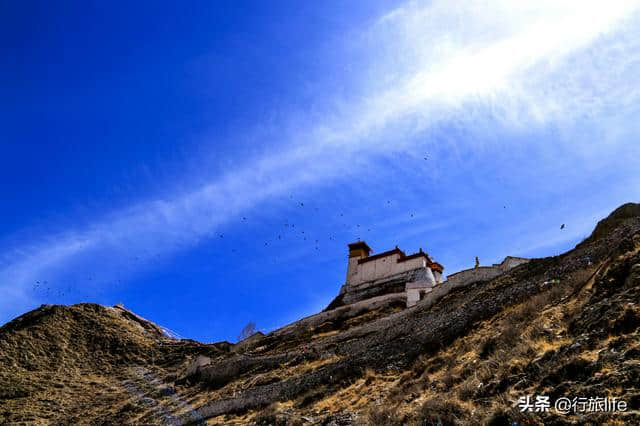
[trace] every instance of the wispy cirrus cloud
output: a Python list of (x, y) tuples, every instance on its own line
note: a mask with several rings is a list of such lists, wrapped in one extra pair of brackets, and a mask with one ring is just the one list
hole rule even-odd
[[(452, 121), (481, 126), (482, 118), (491, 117), (502, 125), (519, 128), (551, 122), (556, 123), (608, 112), (638, 102), (638, 79), (631, 71), (638, 69), (638, 2), (622, 1), (599, 2), (593, 1), (483, 2), (437, 1), (426, 4), (412, 1), (382, 17), (370, 27), (358, 33), (349, 43), (365, 58), (366, 67), (354, 72), (361, 75), (359, 86), (341, 93), (323, 95), (328, 109), (283, 135), (284, 141), (261, 141), (276, 148), (269, 154), (247, 160), (246, 164), (201, 186), (187, 189), (159, 200), (142, 201), (129, 208), (97, 215), (92, 226), (67, 231), (7, 248), (0, 262), (0, 320), (37, 302), (28, 289), (41, 276), (63, 276), (77, 266), (98, 260), (96, 285), (103, 285), (114, 277), (131, 275), (145, 263), (130, 264), (131, 252), (147, 260), (193, 246), (239, 214), (289, 190), (343, 178), (346, 170), (355, 170), (367, 164), (367, 156), (407, 150), (416, 143), (415, 137), (442, 123)], [(475, 149), (472, 142), (456, 141), (457, 149)]]

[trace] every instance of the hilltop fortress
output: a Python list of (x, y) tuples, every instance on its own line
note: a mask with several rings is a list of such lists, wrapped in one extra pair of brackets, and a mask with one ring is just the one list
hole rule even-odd
[(476, 267), (452, 274), (443, 282), (444, 267), (421, 249), (416, 253), (407, 256), (397, 245), (394, 249), (377, 254), (371, 255), (372, 250), (366, 242), (360, 241), (348, 245), (349, 251), (345, 284), (341, 288), (339, 294), (329, 305), (325, 311), (371, 299), (375, 301), (403, 298), (406, 302), (406, 307), (411, 307), (436, 290), (433, 296), (446, 294), (451, 288), (469, 285), (474, 282), (489, 280), (498, 276), (512, 268), (528, 261), (524, 258), (508, 256), (501, 263), (490, 266), (480, 266), (476, 257)]

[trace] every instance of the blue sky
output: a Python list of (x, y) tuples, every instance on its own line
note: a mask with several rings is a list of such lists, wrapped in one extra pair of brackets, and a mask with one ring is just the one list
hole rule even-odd
[(640, 199), (640, 103), (640, 3), (627, 1), (468, 2), (454, 1), (410, 2), (171, 2), (1, 2), (0, 49), (5, 60), (0, 70), (0, 209), (0, 324), (43, 303), (120, 303), (184, 336), (206, 341), (234, 340), (248, 320), (267, 331), (323, 309), (337, 293), (346, 273), (346, 244), (361, 237), (379, 252), (398, 245), (409, 253), (421, 247), (445, 266), (445, 275), (473, 265), (475, 255), (486, 265), (509, 255), (546, 256), (564, 252), (590, 233), (597, 220), (622, 203)]

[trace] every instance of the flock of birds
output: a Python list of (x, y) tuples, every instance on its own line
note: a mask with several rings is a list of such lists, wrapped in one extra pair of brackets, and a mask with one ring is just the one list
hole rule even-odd
[(65, 288), (57, 288), (51, 284), (47, 281), (42, 281), (36, 280), (31, 289), (35, 292), (40, 291), (44, 296), (51, 297), (59, 297), (61, 298), (71, 293), (72, 289), (70, 285)]
[[(275, 235), (272, 240), (268, 240), (263, 242), (264, 247), (269, 247), (270, 243), (274, 245), (285, 238), (298, 237), (305, 241), (309, 241), (313, 243), (313, 247), (316, 251), (320, 249), (321, 238), (313, 238), (310, 233), (299, 227), (296, 230), (296, 224), (287, 220), (282, 226), (282, 230)], [(42, 296), (53, 297), (64, 297), (71, 294), (72, 287), (68, 285), (65, 289), (52, 286), (48, 281), (36, 280), (33, 285), (32, 291), (37, 292), (42, 292)], [(367, 227), (357, 224), (351, 228), (359, 234), (372, 231), (372, 227)], [(309, 209), (311, 208), (302, 201), (297, 201), (293, 199), (293, 194), (289, 198), (301, 209)], [(336, 241), (335, 235), (330, 235), (326, 237), (326, 241)], [(248, 220), (246, 216), (242, 216), (241, 221), (246, 224)], [(347, 229), (351, 227), (346, 222), (341, 225)], [(224, 239), (225, 235), (222, 233), (218, 233), (219, 239)], [(415, 213), (409, 213), (409, 218), (415, 218)], [(385, 200), (388, 206), (392, 204), (392, 200)], [(316, 212), (320, 210), (317, 206), (311, 209)], [(135, 256), (136, 263), (140, 260), (140, 256)], [(230, 251), (236, 253), (238, 250), (234, 247)], [(565, 229), (564, 223), (560, 227), (560, 231)], [(87, 277), (87, 281), (92, 281), (94, 277)], [(362, 236), (356, 236), (356, 240), (360, 241)], [(344, 213), (339, 213), (339, 217), (344, 218)], [(274, 263), (278, 263), (278, 258), (274, 257)], [(121, 279), (116, 281), (121, 284)], [(502, 208), (507, 209), (506, 204)], [(429, 157), (424, 157), (425, 161)]]
[[(312, 233), (303, 229), (299, 224), (296, 228), (296, 224), (288, 220), (282, 224), (281, 230), (270, 239), (262, 242), (264, 248), (275, 245), (283, 240), (297, 237), (302, 241), (309, 241), (315, 251), (320, 250), (320, 245), (322, 241), (336, 241), (336, 235), (334, 234), (318, 238), (314, 237)], [(359, 224), (352, 226), (343, 222), (342, 225), (343, 229), (347, 229), (351, 228), (357, 234), (362, 234), (372, 232), (372, 227)], [(317, 212), (321, 210), (317, 207), (310, 207), (302, 201), (295, 201), (296, 206), (302, 209), (306, 209)], [(225, 238), (225, 233), (217, 233), (220, 240)], [(246, 216), (242, 216), (240, 221), (245, 222), (248, 220)], [(355, 240), (362, 240), (361, 235), (356, 235)], [(409, 213), (410, 219), (415, 217), (415, 213)], [(386, 200), (387, 206), (392, 204), (391, 200)], [(339, 218), (344, 218), (344, 213), (339, 213)], [(232, 248), (231, 252), (237, 252), (237, 248)], [(274, 258), (274, 262), (277, 262), (277, 258)], [(292, 194), (289, 199), (293, 199)]]
[[(311, 248), (319, 252), (322, 241), (331, 242), (336, 241), (337, 238), (335, 234), (322, 237), (317, 237), (307, 230), (303, 229), (299, 223), (298, 227), (293, 221), (288, 220), (283, 223), (280, 231), (271, 238), (262, 242), (263, 247), (267, 247), (274, 246), (286, 239), (296, 238), (302, 241), (307, 241), (312, 244)], [(75, 286), (69, 286), (62, 288), (52, 284), (48, 281), (40, 280), (35, 280), (31, 289), (46, 298), (61, 298), (78, 292), (71, 291), (85, 279), (80, 278)], [(361, 236), (372, 231), (372, 227), (359, 224), (351, 226), (344, 221), (345, 213), (341, 212), (338, 216), (343, 219), (342, 226), (344, 230), (356, 231), (356, 240), (362, 240)], [(303, 201), (295, 201), (292, 194), (290, 198), (299, 209), (309, 210), (317, 213), (321, 210), (317, 207), (311, 207)], [(130, 263), (134, 264), (144, 259), (158, 257), (160, 255), (146, 256), (141, 256), (137, 255), (131, 258)], [(250, 222), (248, 216), (242, 216), (240, 220), (244, 223)], [(85, 278), (87, 282), (94, 282), (93, 275)], [(225, 238), (225, 233), (218, 233), (217, 235), (220, 240)], [(272, 260), (274, 264), (279, 262), (278, 257), (274, 256)], [(230, 252), (237, 253), (239, 249), (232, 247)], [(385, 200), (388, 206), (392, 205), (392, 200)], [(415, 213), (409, 213), (409, 218), (415, 218)], [(120, 284), (123, 280), (115, 280), (114, 283)]]

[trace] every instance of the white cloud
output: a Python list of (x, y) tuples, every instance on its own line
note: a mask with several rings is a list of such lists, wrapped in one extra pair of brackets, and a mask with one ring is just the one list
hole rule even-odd
[[(623, 82), (616, 80), (638, 57), (632, 32), (639, 3), (627, 1), (575, 1), (497, 2), (436, 1), (426, 5), (412, 2), (384, 16), (355, 41), (358, 49), (369, 49), (369, 68), (362, 71), (362, 86), (353, 97), (343, 93), (320, 122), (294, 131), (277, 152), (259, 158), (209, 184), (160, 200), (145, 202), (99, 219), (89, 229), (76, 229), (10, 250), (0, 264), (0, 312), (28, 299), (27, 286), (44, 274), (57, 274), (97, 256), (110, 268), (130, 273), (137, 268), (125, 262), (134, 252), (146, 257), (170, 254), (210, 236), (217, 227), (269, 198), (298, 187), (336, 178), (350, 165), (363, 161), (367, 154), (407, 149), (412, 136), (444, 120), (469, 117), (478, 104), (506, 124), (516, 126), (560, 120), (569, 120), (584, 113), (593, 114), (611, 107), (607, 92), (619, 93), (621, 97), (613, 102), (629, 105), (638, 99), (637, 81)], [(616, 76), (599, 70), (595, 76), (588, 71), (593, 65), (616, 70)], [(597, 53), (588, 49), (594, 45), (602, 47)]]

